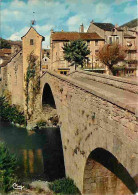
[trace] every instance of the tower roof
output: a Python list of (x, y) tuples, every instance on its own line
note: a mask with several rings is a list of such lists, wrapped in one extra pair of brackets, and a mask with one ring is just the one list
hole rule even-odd
[(21, 37), (21, 39), (25, 37), (29, 32), (32, 28), (38, 35), (42, 37), (42, 41), (46, 40), (45, 39), (45, 37), (39, 34), (34, 27), (31, 26), (25, 35)]

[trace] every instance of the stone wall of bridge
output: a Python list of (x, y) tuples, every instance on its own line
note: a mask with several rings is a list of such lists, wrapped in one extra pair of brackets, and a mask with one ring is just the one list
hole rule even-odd
[(70, 77), (62, 76), (55, 73), (47, 72), (41, 79), (41, 92), (36, 102), (36, 108), (37, 118), (35, 115), (35, 119), (45, 117), (45, 116), (42, 110), (42, 96), (43, 90), (45, 83), (48, 83), (51, 88), (55, 101), (57, 112), (59, 119), (59, 123), (61, 130), (61, 134), (64, 153), (65, 167), (66, 171), (66, 175), (73, 179), (81, 192), (84, 192), (84, 173), (87, 160), (91, 152), (98, 148), (101, 148), (111, 153), (126, 170), (130, 175), (130, 177), (136, 180), (137, 174), (137, 167), (138, 161), (137, 157), (138, 149), (137, 137), (138, 123), (135, 114), (132, 109), (126, 109), (114, 102), (113, 103), (107, 99), (107, 100), (101, 96), (101, 98), (88, 87), (87, 84), (84, 85)]

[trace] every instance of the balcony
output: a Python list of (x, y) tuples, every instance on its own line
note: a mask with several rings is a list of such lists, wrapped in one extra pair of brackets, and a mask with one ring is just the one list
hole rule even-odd
[(138, 60), (125, 60), (125, 61), (128, 65), (129, 67), (133, 65), (134, 66), (136, 66), (138, 64)]

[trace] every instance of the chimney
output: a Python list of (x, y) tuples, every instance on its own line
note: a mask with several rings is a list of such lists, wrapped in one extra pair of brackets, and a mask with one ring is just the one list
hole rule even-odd
[(94, 20), (92, 20), (91, 23), (94, 23)]
[(55, 33), (54, 32), (53, 28), (52, 30), (51, 28), (51, 34)]
[(83, 33), (84, 33), (84, 25), (82, 23), (80, 26), (80, 32)]
[(120, 26), (117, 24), (115, 24), (115, 28), (118, 28)]

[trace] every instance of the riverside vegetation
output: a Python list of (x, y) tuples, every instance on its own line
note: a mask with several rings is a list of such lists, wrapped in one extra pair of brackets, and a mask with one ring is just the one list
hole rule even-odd
[(18, 168), (18, 163), (17, 159), (15, 155), (10, 153), (7, 147), (4, 143), (0, 143), (0, 192), (5, 193), (6, 193), (12, 189), (12, 184), (18, 181), (17, 179), (16, 172)]
[(24, 126), (26, 125), (26, 120), (23, 112), (20, 112), (16, 106), (14, 105), (10, 105), (10, 104), (6, 97), (2, 96), (4, 97), (0, 97), (0, 117), (4, 120), (11, 122), (15, 124), (18, 124)]
[[(12, 184), (18, 182), (20, 182), (18, 178), (17, 172), (18, 166), (18, 161), (15, 155), (11, 154), (9, 150), (5, 144), (0, 142), (0, 194), (8, 193), (9, 191), (13, 190), (12, 188)], [(8, 121), (15, 124), (19, 124), (21, 126), (25, 126), (26, 124), (26, 120), (23, 112), (20, 112), (16, 106), (14, 105), (11, 106), (9, 100), (5, 97), (0, 97), (0, 118), (3, 120)], [(50, 191), (50, 194), (56, 194), (60, 195), (69, 194), (80, 194), (78, 189), (70, 178), (65, 178), (57, 180), (56, 180), (47, 184)], [(41, 121), (37, 124), (39, 128), (40, 128), (46, 125), (46, 122), (42, 121)], [(36, 189), (38, 192), (38, 187), (33, 186), (35, 187), (29, 191), (29, 193), (36, 194)], [(45, 193), (46, 194), (43, 189), (39, 189), (39, 193), (41, 191)], [(27, 190), (27, 186), (26, 188), (23, 190)], [(14, 191), (10, 192), (14, 194)], [(18, 194), (22, 194), (21, 192)]]
[[(8, 148), (5, 144), (1, 142), (0, 145), (0, 195), (1, 193), (3, 194), (11, 192), (10, 194), (13, 194), (14, 192), (12, 187), (13, 183), (20, 183), (17, 172), (18, 168), (19, 168), (18, 163), (17, 157), (13, 154), (11, 154)], [(39, 191), (39, 194), (52, 195), (60, 195), (71, 194), (80, 195), (80, 193), (78, 189), (75, 185), (72, 179), (68, 178), (61, 178), (63, 179), (56, 180), (52, 182), (36, 181), (32, 183), (27, 184), (24, 182), (25, 187), (23, 191), (21, 192), (20, 190), (19, 194), (24, 194), (24, 192), (31, 194), (37, 194)]]

